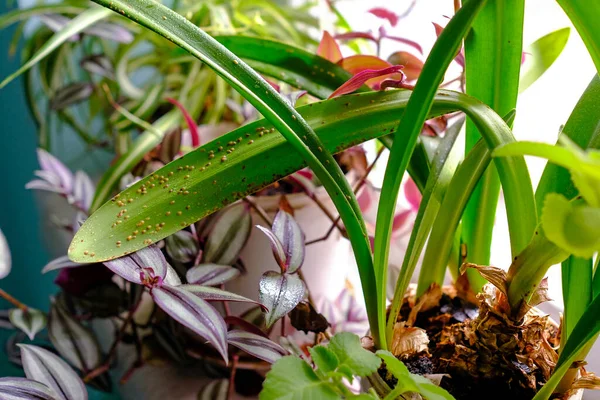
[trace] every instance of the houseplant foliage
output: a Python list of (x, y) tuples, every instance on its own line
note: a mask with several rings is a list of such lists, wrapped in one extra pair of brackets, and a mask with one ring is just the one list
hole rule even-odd
[[(227, 343), (274, 364), (265, 381), (260, 398), (397, 398), (408, 393), (426, 399), (481, 398), (491, 386), (505, 396), (536, 399), (567, 398), (580, 388), (595, 388), (598, 382), (594, 375), (578, 369), (600, 330), (596, 317), (600, 303), (595, 296), (600, 279), (594, 275), (594, 257), (599, 249), (598, 141), (600, 80), (594, 77), (566, 124), (556, 147), (516, 142), (510, 131), (521, 77), (523, 5), (521, 1), (466, 0), (443, 30), (421, 69), (414, 87), (394, 77), (378, 86), (401, 89), (372, 91), (361, 85), (368, 79), (400, 72), (395, 66), (355, 74), (352, 79), (334, 63), (292, 47), (265, 41), (253, 56), (230, 50), (235, 38), (213, 38), (181, 15), (153, 1), (96, 1), (168, 39), (215, 71), (263, 115), (264, 119), (241, 127), (177, 159), (125, 189), (103, 205), (127, 163), (119, 161), (102, 182), (90, 207), (93, 212), (77, 232), (69, 249), (69, 258), (76, 263), (102, 263), (127, 281), (145, 288), (162, 310), (205, 339), (229, 362)], [(310, 348), (311, 364), (303, 353), (291, 345), (292, 355), (254, 330), (228, 332), (226, 324), (205, 300), (248, 301), (198, 282), (235, 274), (213, 259), (188, 270), (187, 284), (182, 284), (155, 244), (189, 226), (180, 240), (197, 229), (193, 223), (305, 166), (309, 166), (332, 198), (354, 251), (367, 307), (370, 335), (361, 342), (357, 336), (342, 332)], [(466, 151), (457, 151), (454, 143), (459, 130), (446, 133), (422, 170), (411, 172), (416, 181), (421, 172), (422, 199), (390, 307), (386, 303), (388, 257), (396, 202), (405, 171), (418, 152), (419, 136), (426, 120), (460, 110), (468, 117)], [(303, 235), (287, 212), (281, 210), (270, 228), (263, 228), (281, 270), (266, 273), (261, 294), (268, 326), (294, 308), (305, 297), (300, 270), (304, 250)], [(354, 193), (331, 154), (376, 137), (388, 144), (390, 153), (380, 199), (373, 247)], [(491, 230), (499, 187), (503, 187), (513, 258), (507, 272), (488, 265)], [(600, 69), (600, 37), (595, 19), (600, 18), (600, 5), (560, 0), (561, 5), (584, 40), (595, 65)], [(549, 266), (562, 262), (565, 316), (560, 332), (533, 308), (547, 298), (544, 277)], [(321, 98), (358, 90), (363, 93), (346, 95), (294, 108), (257, 71)], [(448, 65), (456, 59), (465, 66), (466, 93), (440, 89)], [(534, 193), (523, 154), (546, 157), (549, 161), (540, 184)], [(451, 375), (450, 382), (434, 385), (428, 371), (415, 371), (414, 360), (433, 361), (435, 372)], [(424, 260), (415, 294), (409, 292), (408, 283), (423, 250)], [(365, 376), (373, 387), (358, 395), (344, 384)], [(454, 291), (443, 291), (441, 287), (448, 267), (455, 280)], [(106, 17), (103, 8), (94, 8), (82, 24)], [(169, 121), (164, 115), (147, 132), (164, 130)], [(523, 86), (531, 84), (531, 74), (527, 74)], [(239, 203), (223, 211), (240, 210)], [(472, 206), (482, 198), (485, 207)], [(240, 39), (251, 44), (261, 39)], [(482, 290), (482, 275), (489, 283)], [(561, 32), (553, 37), (560, 43)]]

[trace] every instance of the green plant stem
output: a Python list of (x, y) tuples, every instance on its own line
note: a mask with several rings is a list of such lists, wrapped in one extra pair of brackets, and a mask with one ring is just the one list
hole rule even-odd
[(374, 249), (374, 264), (378, 307), (377, 326), (383, 333), (378, 343), (383, 349), (387, 347), (384, 327), (386, 323), (386, 287), (387, 273), (393, 216), (398, 195), (403, 176), (432, 103), (436, 90), (442, 82), (447, 68), (459, 49), (462, 41), (478, 11), (483, 7), (486, 1), (476, 0), (470, 0), (459, 10), (439, 37), (425, 63), (404, 115), (399, 125), (385, 173), (377, 216)]
[[(470, 33), (465, 39), (465, 58), (466, 92), (489, 106), (500, 115), (504, 115), (515, 108), (517, 99), (522, 48), (522, 37), (524, 14), (524, 0), (496, 0), (486, 4), (475, 19)], [(467, 206), (462, 225), (463, 240), (467, 249), (467, 261), (484, 265), (489, 265), (493, 227), (500, 189), (500, 181), (496, 169), (492, 166), (486, 172), (474, 192)], [(466, 152), (470, 150), (481, 137), (475, 125), (467, 121), (466, 142)], [(486, 281), (474, 269), (466, 271), (471, 288), (477, 294)], [(520, 245), (512, 248), (513, 256), (527, 244), (521, 242)]]

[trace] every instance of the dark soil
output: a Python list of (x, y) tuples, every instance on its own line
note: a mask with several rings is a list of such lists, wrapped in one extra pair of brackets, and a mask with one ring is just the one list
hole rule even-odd
[[(497, 353), (487, 354), (479, 352), (469, 360), (473, 360), (473, 365), (468, 364), (477, 373), (464, 373), (464, 369), (453, 368), (449, 359), (456, 356), (456, 352), (463, 349), (460, 334), (479, 314), (479, 307), (460, 298), (443, 294), (439, 306), (419, 314), (414, 325), (425, 330), (430, 340), (428, 352), (423, 352), (402, 360), (412, 373), (423, 375), (434, 374), (446, 374), (440, 384), (458, 400), (491, 400), (496, 399), (531, 400), (544, 382), (536, 368), (519, 362), (512, 353), (506, 352), (499, 357)], [(492, 367), (500, 359), (503, 364), (512, 363), (506, 368), (491, 368), (489, 375), (480, 373), (486, 369), (480, 365), (488, 362)], [(557, 329), (551, 326), (544, 333), (551, 345), (557, 344)], [(395, 379), (388, 374), (385, 365), (379, 370), (380, 375), (391, 387), (395, 387)], [(410, 307), (406, 301), (401, 310), (400, 320), (406, 320), (410, 312)], [(456, 343), (448, 344), (448, 332), (457, 332)], [(537, 378), (532, 380), (531, 375)], [(528, 382), (530, 387), (526, 387)]]

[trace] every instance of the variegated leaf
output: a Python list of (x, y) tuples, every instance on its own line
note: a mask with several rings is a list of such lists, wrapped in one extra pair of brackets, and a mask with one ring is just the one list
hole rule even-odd
[(279, 211), (276, 216), (273, 223), (272, 230), (273, 234), (277, 237), (282, 245), (285, 256), (286, 272), (290, 273), (294, 273), (302, 266), (305, 255), (305, 238), (304, 234), (292, 215), (284, 211)]
[(201, 389), (197, 396), (197, 400), (228, 400), (228, 395), (229, 381), (226, 379), (221, 379), (219, 380), (215, 380), (211, 382)]
[(36, 334), (46, 327), (47, 320), (46, 315), (39, 310), (31, 308), (25, 310), (17, 308), (9, 311), (9, 320), (13, 325), (24, 332), (28, 336), (30, 340), (33, 340)]
[(153, 245), (136, 252), (104, 263), (112, 271), (126, 280), (138, 284), (143, 284), (142, 279), (142, 272), (149, 268), (153, 270), (155, 276), (164, 280), (166, 276), (168, 268), (168, 264), (161, 251), (157, 246)]
[(80, 66), (85, 70), (91, 73), (111, 79), (115, 78), (114, 77), (114, 68), (112, 64), (110, 59), (104, 55), (100, 54), (96, 54), (83, 58), (80, 62)]
[(151, 291), (152, 297), (159, 307), (178, 322), (187, 327), (204, 338), (214, 346), (226, 362), (228, 361), (227, 352), (227, 327), (221, 315), (209, 304), (198, 296), (191, 292), (182, 289), (182, 287), (172, 287), (164, 286), (155, 288)]
[(94, 90), (94, 85), (88, 82), (76, 82), (68, 85), (56, 91), (56, 92), (50, 101), (50, 106), (52, 110), (60, 110), (85, 100), (90, 97)]
[(273, 232), (267, 228), (263, 227), (259, 225), (256, 225), (257, 228), (266, 235), (271, 247), (273, 255), (276, 261), (283, 271), (285, 271), (287, 267), (286, 266), (286, 257), (285, 252), (283, 246), (281, 242)]
[(259, 301), (269, 309), (265, 318), (267, 327), (271, 326), (279, 319), (288, 313), (303, 299), (305, 292), (305, 286), (303, 281), (295, 274), (282, 274), (272, 271), (267, 271), (261, 278), (259, 285)]
[(66, 359), (70, 364), (83, 371), (89, 371), (100, 365), (102, 359), (100, 346), (96, 337), (92, 331), (83, 325), (61, 306), (58, 302), (54, 302), (50, 309), (48, 325), (48, 332), (49, 338), (53, 345), (60, 355)]
[(204, 257), (203, 262), (225, 265), (231, 265), (236, 261), (250, 234), (252, 223), (251, 215), (245, 204), (236, 204), (222, 211), (217, 218), (208, 237), (204, 251)]
[(192, 284), (187, 284), (179, 286), (180, 290), (181, 289), (194, 294), (204, 300), (209, 301), (221, 301), (244, 302), (258, 304), (261, 308), (266, 309), (265, 306), (256, 301), (240, 295), (230, 292), (212, 287), (208, 286)]
[(31, 345), (20, 344), (22, 362), (25, 373), (28, 378), (48, 386), (52, 391), (56, 393), (58, 399), (65, 400), (87, 400), (88, 396), (84, 384), (75, 372), (67, 363), (51, 352), (37, 346)]
[(200, 285), (211, 286), (219, 285), (234, 279), (240, 275), (240, 270), (228, 265), (208, 264), (200, 264), (187, 271), (186, 278), (189, 283)]
[(257, 335), (253, 333), (239, 330), (233, 330), (228, 333), (228, 343), (250, 354), (271, 364), (275, 362), (283, 356), (288, 354), (286, 350), (278, 344), (267, 338)]
[(66, 268), (70, 268), (77, 267), (84, 265), (84, 264), (73, 262), (69, 260), (68, 256), (65, 255), (52, 260), (47, 264), (46, 264), (42, 270), (42, 274), (55, 270)]
[(26, 400), (30, 399), (35, 400), (55, 400), (57, 399), (56, 395), (48, 386), (30, 379), (13, 377), (6, 377), (4, 378), (0, 378), (0, 399), (9, 400)]
[(183, 263), (187, 263), (195, 260), (199, 250), (198, 242), (193, 234), (189, 231), (181, 230), (165, 239), (167, 254), (173, 259)]

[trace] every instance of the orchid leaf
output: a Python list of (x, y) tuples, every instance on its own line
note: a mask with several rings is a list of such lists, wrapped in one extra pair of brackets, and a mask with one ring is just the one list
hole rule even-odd
[(64, 29), (58, 32), (54, 35), (25, 63), (15, 72), (3, 80), (0, 84), (0, 89), (2, 88), (43, 59), (74, 35), (83, 31), (94, 24), (110, 15), (110, 11), (97, 7), (92, 7), (82, 12), (65, 25)]
[(47, 386), (34, 380), (24, 378), (8, 377), (0, 378), (0, 398), (8, 400), (30, 399), (41, 400), (56, 400), (57, 398), (56, 394)]
[(305, 251), (305, 237), (300, 227), (293, 217), (293, 216), (282, 210), (277, 213), (274, 219), (272, 229), (273, 234), (278, 238), (281, 244), (284, 256), (285, 264), (287, 273), (294, 273), (301, 267), (304, 261)]
[(596, 67), (597, 72), (600, 73), (600, 25), (596, 23), (600, 15), (600, 3), (596, 2), (577, 1), (565, 0), (558, 0), (557, 2), (563, 9), (577, 30), (587, 49)]
[(220, 285), (236, 278), (240, 275), (240, 271), (238, 269), (228, 265), (208, 264), (200, 264), (189, 269), (186, 274), (186, 278), (189, 283), (198, 285), (211, 286)]
[(79, 14), (84, 11), (86, 7), (86, 3), (70, 3), (66, 4), (65, 3), (45, 4), (38, 4), (32, 7), (26, 8), (17, 8), (3, 14), (0, 18), (0, 29), (4, 29), (11, 24), (21, 21), (25, 21), (33, 17), (49, 13), (60, 14)]
[(204, 300), (209, 301), (223, 301), (240, 302), (253, 303), (265, 308), (263, 305), (256, 301), (240, 295), (213, 287), (195, 284), (186, 284), (178, 286), (178, 288), (194, 294)]
[(31, 345), (19, 344), (23, 366), (27, 378), (38, 382), (45, 385), (53, 391), (58, 399), (63, 400), (88, 400), (87, 392), (83, 383), (77, 374), (69, 367), (67, 363), (54, 354), (47, 350), (37, 346)]
[(294, 309), (299, 302), (304, 298), (306, 288), (304, 282), (295, 274), (282, 274), (272, 271), (267, 271), (261, 278), (259, 285), (259, 297), (260, 301), (268, 310), (265, 318), (267, 327), (270, 327), (278, 320)]
[(31, 308), (23, 309), (18, 308), (16, 309), (11, 309), (9, 313), (9, 321), (16, 327), (26, 333), (30, 340), (34, 339), (35, 335), (45, 328), (47, 321), (46, 315), (39, 310)]
[(195, 294), (180, 287), (172, 287), (164, 285), (153, 289), (151, 293), (153, 299), (159, 307), (174, 319), (204, 338), (216, 348), (226, 362), (228, 361), (227, 352), (227, 327), (221, 315), (212, 306)]
[(237, 204), (222, 211), (219, 215), (209, 235), (204, 249), (203, 262), (227, 265), (233, 264), (239, 256), (239, 254), (249, 238), (252, 225), (252, 221), (248, 207), (244, 204)]
[(11, 268), (11, 256), (9, 247), (6, 238), (0, 229), (0, 279), (2, 279), (9, 275)]
[(267, 374), (263, 384), (263, 388), (259, 396), (259, 400), (286, 400), (309, 399), (332, 400), (338, 400), (340, 397), (327, 381), (322, 381), (307, 362), (296, 356), (287, 356), (282, 358), (275, 363)]
[(550, 33), (538, 39), (529, 46), (524, 49), (525, 57), (525, 61), (522, 67), (519, 83), (519, 93), (523, 92), (545, 73), (545, 72), (554, 62), (560, 55), (566, 46), (570, 33), (570, 28), (566, 27)]
[(93, 331), (86, 327), (70, 313), (66, 311), (60, 303), (56, 301), (51, 305), (48, 322), (48, 335), (54, 347), (62, 357), (78, 369), (85, 372), (90, 371), (99, 366), (102, 361), (102, 352), (98, 341)]
[(236, 330), (228, 331), (228, 343), (250, 354), (271, 364), (275, 363), (279, 359), (288, 354), (288, 352), (279, 345), (269, 339), (250, 332)]

